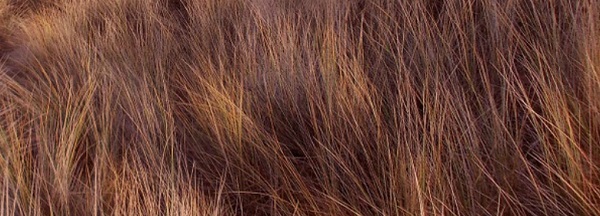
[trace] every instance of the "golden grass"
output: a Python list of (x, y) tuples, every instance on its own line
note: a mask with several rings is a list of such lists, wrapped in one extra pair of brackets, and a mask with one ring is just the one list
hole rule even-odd
[(465, 0), (436, 1), (338, 0), (114, 0), (98, 1), (76, 0), (0, 0), (0, 215), (444, 215), (600, 215), (600, 4), (594, 0), (568, 1), (487, 1)]

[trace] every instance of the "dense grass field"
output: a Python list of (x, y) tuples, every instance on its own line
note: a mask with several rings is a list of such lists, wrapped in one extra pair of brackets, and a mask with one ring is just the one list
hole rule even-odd
[(0, 0), (0, 215), (440, 215), (600, 215), (600, 3), (596, 0), (446, 0)]

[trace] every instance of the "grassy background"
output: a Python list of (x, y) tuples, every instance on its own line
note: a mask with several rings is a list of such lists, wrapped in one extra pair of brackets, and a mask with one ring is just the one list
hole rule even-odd
[(594, 0), (567, 1), (489, 0), (410, 1), (368, 0), (105, 0), (56, 0), (52, 1), (0, 0), (0, 212), (4, 215), (472, 215), (600, 215), (600, 4)]

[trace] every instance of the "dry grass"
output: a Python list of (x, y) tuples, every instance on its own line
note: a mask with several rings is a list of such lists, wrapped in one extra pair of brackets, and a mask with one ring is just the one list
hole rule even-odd
[(5, 215), (428, 215), (600, 215), (600, 3), (595, 0), (566, 1), (490, 0), (409, 1), (367, 0), (96, 0), (0, 0), (0, 214)]

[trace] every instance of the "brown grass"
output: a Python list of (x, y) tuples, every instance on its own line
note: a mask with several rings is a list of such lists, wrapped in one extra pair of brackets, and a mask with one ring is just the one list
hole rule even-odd
[(600, 4), (595, 0), (564, 1), (494, 0), (417, 0), (98, 0), (0, 0), (0, 215), (440, 215), (600, 215)]

